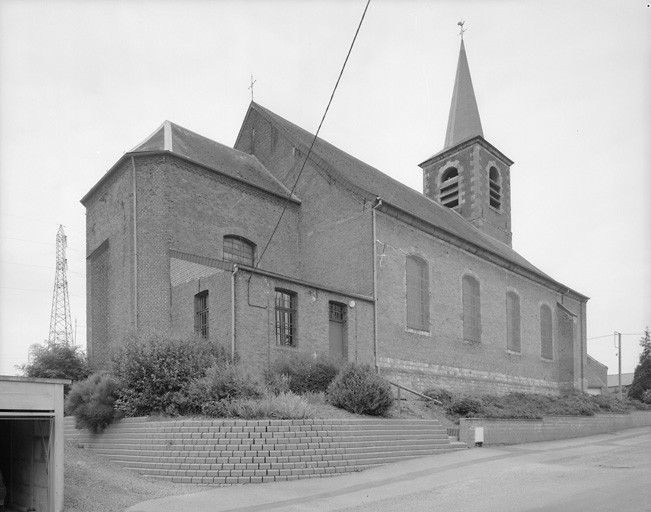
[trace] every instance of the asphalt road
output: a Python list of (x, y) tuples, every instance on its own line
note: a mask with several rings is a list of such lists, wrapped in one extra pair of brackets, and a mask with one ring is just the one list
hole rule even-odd
[(337, 477), (218, 488), (196, 494), (170, 497), (143, 503), (130, 508), (130, 512), (214, 511), (229, 512), (287, 511), (409, 512), (432, 511), (502, 512), (517, 511), (588, 511), (592, 512), (620, 510), (628, 512), (651, 511), (651, 427), (621, 431), (611, 434), (524, 445), (476, 448), (397, 463), (358, 473)]

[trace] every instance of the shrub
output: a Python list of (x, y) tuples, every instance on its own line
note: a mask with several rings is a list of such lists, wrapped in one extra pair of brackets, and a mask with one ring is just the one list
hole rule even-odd
[(482, 404), (481, 400), (466, 396), (455, 399), (448, 408), (448, 412), (455, 415), (461, 416), (478, 415), (482, 410)]
[(343, 368), (329, 386), (327, 392), (327, 399), (333, 405), (357, 414), (365, 414), (378, 416), (385, 415), (391, 407), (393, 402), (393, 395), (388, 382), (377, 374), (369, 365), (360, 365), (351, 362)]
[(646, 404), (651, 404), (651, 389), (647, 389), (647, 390), (643, 392), (642, 397), (642, 402)]
[[(18, 367), (26, 377), (41, 378), (50, 378), (69, 379), (74, 382), (84, 380), (89, 376), (90, 372), (85, 354), (80, 351), (79, 347), (58, 343), (48, 343), (45, 345), (36, 345), (34, 355), (33, 361), (29, 364)], [(64, 385), (64, 394), (68, 393), (70, 389), (70, 385)]]
[(317, 411), (316, 407), (309, 403), (304, 397), (303, 397), (290, 392), (286, 393), (281, 393), (277, 395), (269, 394), (262, 398), (256, 399), (242, 399), (226, 403), (225, 408), (228, 415), (248, 419), (270, 418), (279, 419), (299, 419), (312, 418), (316, 416)]
[(70, 415), (74, 415), (77, 428), (86, 428), (95, 433), (99, 433), (112, 423), (116, 415), (114, 407), (117, 393), (117, 383), (113, 377), (104, 373), (95, 373), (85, 380), (76, 382), (72, 387), (65, 401), (65, 412)]
[(210, 416), (217, 416), (226, 412), (224, 403), (239, 399), (258, 398), (262, 396), (260, 384), (253, 379), (236, 364), (228, 362), (220, 362), (207, 369), (204, 376), (191, 382), (188, 386), (184, 397), (185, 401), (178, 402), (178, 409), (182, 412), (191, 413), (200, 413)]
[(294, 393), (299, 394), (303, 394), (307, 392), (317, 392), (326, 391), (330, 384), (339, 372), (340, 365), (327, 357), (319, 354), (314, 357), (304, 354), (298, 354), (278, 362), (274, 365), (268, 379), (271, 384), (278, 383), (278, 379), (282, 379), (283, 375), (287, 380), (287, 388)]
[(441, 402), (444, 406), (449, 405), (452, 401), (453, 397), (452, 393), (445, 389), (441, 388), (431, 388), (424, 391), (423, 394)]
[(182, 413), (184, 405), (187, 401), (185, 394), (186, 388), (191, 381), (204, 376), (207, 369), (214, 364), (229, 360), (227, 353), (211, 341), (198, 337), (187, 339), (175, 339), (159, 336), (142, 339), (130, 336), (113, 354), (113, 371), (119, 382), (120, 388), (117, 406), (128, 416), (135, 416), (160, 413), (177, 414)]

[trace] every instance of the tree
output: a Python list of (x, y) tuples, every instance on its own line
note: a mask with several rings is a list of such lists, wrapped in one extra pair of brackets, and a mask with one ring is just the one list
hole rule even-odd
[[(41, 378), (50, 378), (69, 379), (74, 382), (85, 379), (89, 376), (90, 372), (85, 354), (77, 347), (59, 343), (49, 343), (35, 347), (33, 359), (31, 363), (18, 367), (26, 377)], [(66, 395), (70, 386), (65, 386)]]
[(644, 337), (640, 339), (640, 345), (642, 348), (639, 363), (636, 367), (632, 384), (628, 392), (628, 397), (638, 400), (642, 400), (645, 391), (651, 389), (651, 336), (648, 326), (645, 331)]

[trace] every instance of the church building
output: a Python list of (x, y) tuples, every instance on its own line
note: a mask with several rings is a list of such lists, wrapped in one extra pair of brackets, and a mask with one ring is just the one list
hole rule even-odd
[(512, 249), (510, 176), (512, 161), (484, 138), (464, 45), (462, 40), (444, 147), (419, 165), (423, 172), (423, 193), (415, 191), (254, 102), (249, 105), (233, 149), (167, 121), (142, 143), (123, 155), (82, 200), (87, 212), (87, 334), (89, 359), (95, 367), (103, 367), (112, 349), (129, 333), (186, 337), (194, 333), (224, 347), (251, 371), (262, 372), (275, 361), (297, 353), (326, 354), (335, 359), (370, 363), (385, 377), (419, 391), (436, 386), (458, 391), (497, 393), (519, 391), (555, 394), (587, 389), (586, 297), (544, 273)]

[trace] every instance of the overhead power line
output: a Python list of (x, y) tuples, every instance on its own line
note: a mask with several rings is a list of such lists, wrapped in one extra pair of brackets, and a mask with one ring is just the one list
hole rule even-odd
[(604, 335), (595, 337), (587, 338), (588, 341), (591, 340), (609, 337), (613, 337), (614, 335), (619, 334), (622, 336), (643, 336), (646, 334), (644, 333), (618, 333), (615, 332)]
[(310, 146), (304, 158), (303, 163), (292, 188), (285, 201), (284, 205), (277, 222), (267, 243), (261, 253), (255, 265), (256, 269), (258, 267), (278, 228), (288, 206), (290, 200), (293, 194), (317, 139), (321, 128), (324, 122), (338, 86), (343, 74), (365, 17), (370, 1), (368, 0), (365, 7), (351, 44), (335, 85), (333, 89), (329, 100), (321, 120), (313, 138)]

